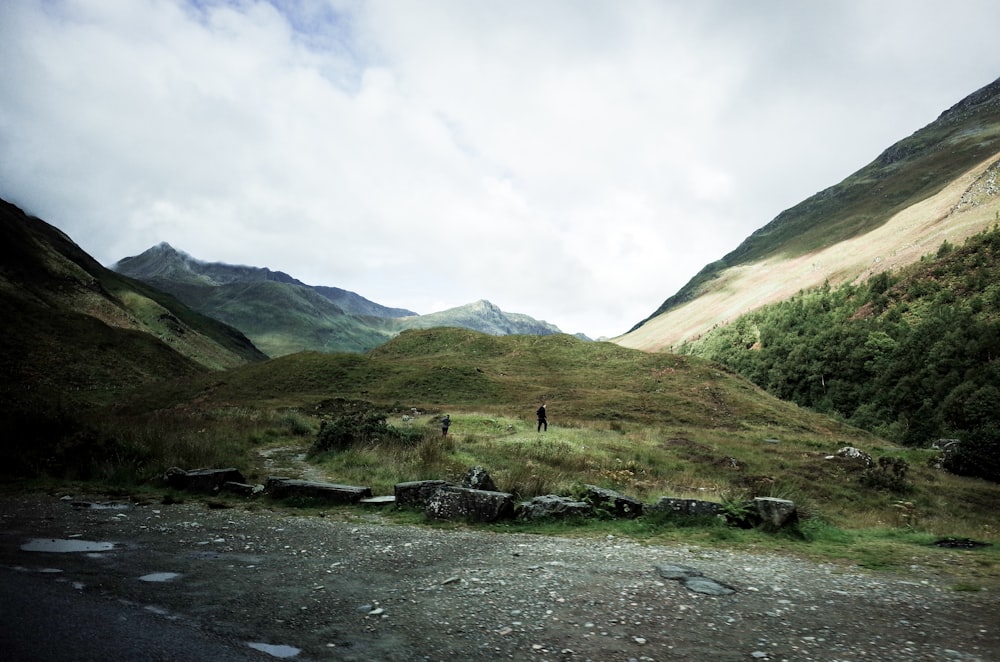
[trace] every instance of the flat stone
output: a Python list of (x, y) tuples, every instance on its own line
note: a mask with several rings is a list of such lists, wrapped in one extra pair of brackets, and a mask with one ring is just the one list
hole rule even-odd
[(662, 564), (655, 567), (662, 578), (674, 580), (680, 580), (691, 577), (698, 577), (702, 576), (701, 571), (687, 566), (670, 564)]
[(394, 493), (397, 506), (409, 506), (424, 509), (429, 500), (436, 490), (448, 484), (445, 480), (422, 480), (397, 483), (394, 487)]
[(284, 499), (297, 497), (315, 499), (332, 503), (347, 504), (354, 504), (365, 498), (372, 498), (370, 487), (334, 484), (275, 477), (267, 479), (266, 492), (274, 499)]
[(682, 582), (685, 587), (694, 592), (709, 595), (727, 595), (737, 592), (733, 588), (706, 577), (687, 577)]
[(450, 520), (461, 519), (479, 522), (489, 522), (513, 518), (514, 514), (513, 494), (508, 493), (473, 489), (454, 486), (445, 486), (436, 490), (427, 503), (424, 514), (429, 518)]
[(358, 502), (363, 505), (380, 506), (394, 505), (396, 502), (396, 497), (393, 495), (385, 495), (362, 499)]

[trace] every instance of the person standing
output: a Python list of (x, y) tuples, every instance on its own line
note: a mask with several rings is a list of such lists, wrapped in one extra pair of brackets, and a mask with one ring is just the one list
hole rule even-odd
[(450, 415), (446, 414), (442, 420), (442, 436), (447, 436), (451, 421), (450, 420)]
[(538, 421), (538, 432), (540, 432), (544, 429), (547, 432), (547, 422), (546, 405), (543, 403), (538, 409), (536, 413)]

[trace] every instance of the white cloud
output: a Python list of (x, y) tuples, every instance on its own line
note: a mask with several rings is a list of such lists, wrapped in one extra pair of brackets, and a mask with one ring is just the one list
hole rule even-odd
[(312, 283), (348, 288), (383, 304), (430, 312), (481, 298), (592, 336), (622, 334), (708, 264), (787, 207), (836, 182), (997, 75), (990, 21), (991, 2), (734, 2), (581, 2), (347, 1), (15, 0), (0, 7), (0, 195), (59, 226), (105, 265), (165, 240), (201, 259), (272, 267)]

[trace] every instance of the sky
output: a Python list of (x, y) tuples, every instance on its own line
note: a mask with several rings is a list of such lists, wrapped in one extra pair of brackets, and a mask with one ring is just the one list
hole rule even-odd
[(346, 288), (382, 305), (431, 313), (483, 299), (591, 338), (618, 336), (648, 316), (707, 264), (719, 259), (782, 211), (843, 179), (977, 89), (1000, 77), (999, 19), (994, 0), (682, 0), (371, 0), (3, 0), (0, 4), (0, 196), (59, 228), (106, 267), (164, 241), (200, 260), (272, 268), (310, 284)]

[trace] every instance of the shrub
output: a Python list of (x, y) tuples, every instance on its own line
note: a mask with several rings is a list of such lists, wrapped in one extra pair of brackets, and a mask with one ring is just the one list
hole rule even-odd
[(751, 501), (742, 495), (737, 495), (727, 494), (722, 497), (721, 504), (722, 510), (721, 514), (725, 521), (731, 526), (747, 529), (752, 528), (759, 523), (759, 518)]
[(400, 429), (387, 424), (387, 414), (373, 409), (346, 413), (330, 421), (324, 421), (310, 451), (312, 455), (330, 451), (345, 450), (357, 445), (381, 443), (406, 447), (415, 446), (424, 439), (424, 430), (410, 427)]
[(981, 478), (995, 482), (1000, 482), (1000, 428), (990, 423), (975, 430), (959, 443), (953, 452), (945, 454), (942, 465), (947, 471), (960, 475)]
[(904, 458), (880, 457), (876, 466), (866, 468), (859, 478), (859, 482), (864, 486), (875, 489), (885, 489), (895, 492), (909, 492), (913, 487), (906, 479), (909, 466)]

